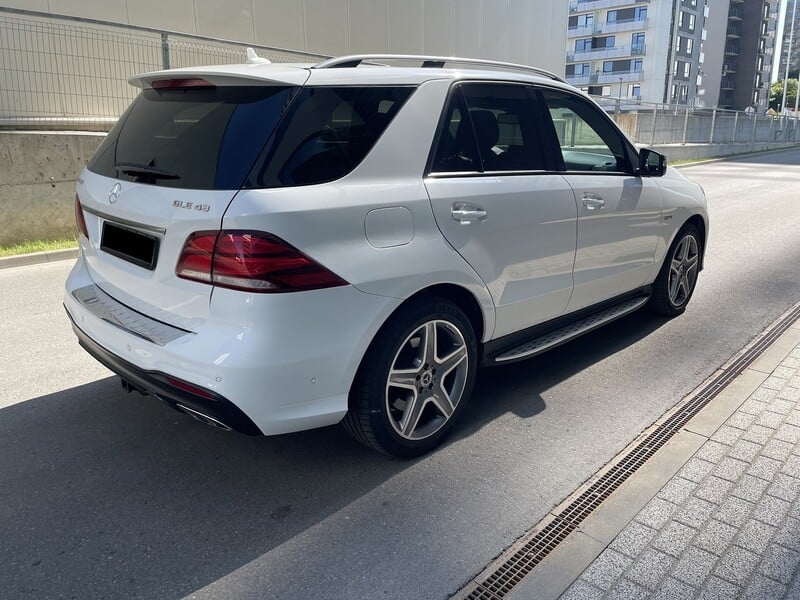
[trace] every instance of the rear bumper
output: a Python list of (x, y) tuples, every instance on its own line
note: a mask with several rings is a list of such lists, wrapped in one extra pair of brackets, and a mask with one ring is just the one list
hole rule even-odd
[[(156, 371), (146, 371), (124, 360), (105, 349), (77, 326), (69, 311), (66, 311), (81, 346), (99, 362), (122, 378), (128, 389), (155, 396), (161, 400), (182, 411), (207, 416), (224, 428), (233, 430), (249, 435), (262, 435), (261, 431), (253, 421), (231, 402), (219, 394), (209, 390), (202, 390), (202, 395), (189, 391), (193, 385)], [(177, 387), (170, 380), (183, 386)]]
[[(351, 286), (288, 294), (257, 294), (221, 289), (214, 289), (207, 318), (180, 321), (181, 329), (164, 321), (170, 314), (153, 310), (161, 321), (149, 317), (146, 305), (135, 310), (106, 293), (88, 296), (80, 292), (97, 285), (81, 256), (67, 279), (64, 304), (81, 345), (94, 357), (137, 389), (155, 396), (203, 421), (203, 414), (239, 432), (274, 435), (336, 424), (347, 413), (349, 389), (364, 353), (380, 326), (401, 301), (365, 293)], [(144, 304), (146, 297), (136, 296)], [(90, 305), (95, 301), (106, 306)]]

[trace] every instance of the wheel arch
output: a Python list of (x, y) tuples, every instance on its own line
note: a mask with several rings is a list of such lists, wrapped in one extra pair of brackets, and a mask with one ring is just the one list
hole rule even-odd
[(706, 245), (706, 240), (707, 234), (705, 221), (700, 214), (695, 214), (688, 218), (678, 231), (688, 224), (695, 226), (698, 230), (700, 234), (700, 261), (699, 270), (703, 270)]

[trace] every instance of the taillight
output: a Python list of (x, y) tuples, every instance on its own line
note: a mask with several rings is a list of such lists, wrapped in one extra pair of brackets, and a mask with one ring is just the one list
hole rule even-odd
[(88, 230), (83, 212), (82, 206), (81, 206), (78, 195), (76, 193), (75, 202), (75, 217), (76, 225), (78, 232), (84, 236), (88, 239), (89, 237)]
[(198, 232), (191, 235), (184, 244), (176, 269), (176, 276), (183, 278), (208, 283), (232, 289), (264, 293), (292, 292), (348, 285), (347, 282), (281, 239), (265, 232), (228, 230), (219, 232)]

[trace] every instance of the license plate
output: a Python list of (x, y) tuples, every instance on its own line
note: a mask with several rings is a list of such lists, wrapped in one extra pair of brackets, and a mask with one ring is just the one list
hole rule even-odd
[(144, 268), (154, 270), (156, 264), (159, 244), (159, 239), (155, 237), (121, 225), (109, 222), (104, 222), (103, 227), (100, 249), (110, 254)]

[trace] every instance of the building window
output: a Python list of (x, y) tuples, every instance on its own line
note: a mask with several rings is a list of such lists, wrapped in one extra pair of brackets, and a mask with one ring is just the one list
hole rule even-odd
[(757, 91), (755, 91), (753, 97), (753, 102), (754, 104), (758, 104), (759, 102), (759, 92)]
[(604, 61), (603, 64), (603, 72), (605, 73), (609, 73), (613, 72), (613, 68), (614, 64), (613, 61)]
[(689, 31), (694, 32), (695, 28), (696, 20), (696, 15), (690, 13), (689, 16), (689, 22), (688, 27)]
[(680, 88), (680, 100), (685, 102), (688, 98), (688, 86), (686, 85), (681, 85)]
[(627, 94), (631, 97), (639, 98), (641, 95), (640, 85), (638, 84), (634, 84), (629, 86), (629, 94)]
[(671, 98), (673, 99), (677, 99), (677, 92), (678, 88), (677, 84), (673, 84), (671, 87)]
[(612, 10), (607, 12), (607, 19), (606, 19), (608, 23), (616, 23), (617, 19), (618, 11), (616, 10)]
[(632, 62), (632, 71), (638, 73), (642, 72), (643, 64), (643, 60), (641, 59), (634, 59)]
[(645, 33), (642, 32), (638, 33), (632, 33), (631, 44), (632, 51), (642, 51), (645, 46)]
[(585, 76), (590, 75), (590, 63), (582, 63), (574, 65), (574, 74), (578, 76)]
[(593, 24), (594, 14), (586, 14), (584, 15), (577, 15), (577, 27), (580, 28), (591, 27)]
[(679, 61), (675, 61), (673, 67), (673, 75), (676, 76), (678, 75), (679, 71)]
[(691, 55), (693, 50), (693, 38), (686, 38), (685, 51), (686, 54)]
[(580, 52), (589, 50), (592, 46), (592, 38), (582, 38), (575, 41), (575, 51)]
[(684, 62), (683, 65), (683, 77), (688, 79), (690, 75), (690, 68), (691, 64), (688, 62)]
[(635, 20), (645, 20), (647, 17), (647, 7), (637, 7), (635, 10)]

